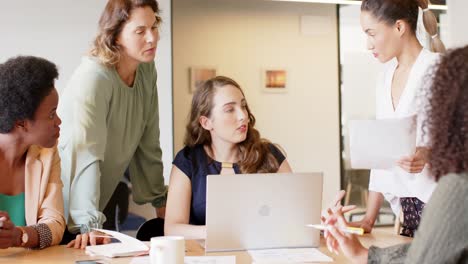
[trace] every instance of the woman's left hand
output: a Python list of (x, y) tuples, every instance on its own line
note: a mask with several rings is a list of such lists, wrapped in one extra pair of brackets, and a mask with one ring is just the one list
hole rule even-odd
[(420, 173), (424, 168), (427, 162), (427, 157), (429, 152), (428, 148), (424, 147), (418, 147), (417, 146), (416, 151), (413, 155), (406, 157), (401, 158), (397, 163), (402, 169), (410, 173)]
[(159, 218), (164, 219), (165, 217), (165, 215), (166, 207), (162, 207), (154, 209), (156, 210), (156, 217)]
[(85, 249), (87, 245), (92, 245), (107, 244), (111, 242), (111, 238), (106, 234), (96, 231), (90, 231), (92, 232), (82, 234), (78, 234), (74, 240), (70, 241), (67, 245), (68, 248), (73, 248), (77, 249), (82, 248), (80, 249)]

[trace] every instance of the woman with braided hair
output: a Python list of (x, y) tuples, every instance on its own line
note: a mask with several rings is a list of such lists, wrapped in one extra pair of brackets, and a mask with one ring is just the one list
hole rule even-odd
[[(426, 158), (429, 150), (426, 146), (426, 141), (422, 136), (421, 124), (424, 116), (420, 109), (424, 102), (420, 95), (431, 84), (425, 81), (425, 76), (428, 68), (437, 62), (439, 56), (438, 52), (444, 52), (445, 48), (437, 33), (437, 22), (435, 16), (428, 8), (428, 0), (362, 0), (360, 20), (362, 28), (367, 36), (367, 48), (380, 62), (385, 64), (384, 69), (378, 80), (376, 90), (376, 119), (392, 119), (416, 116), (417, 130), (416, 150), (413, 155), (406, 157), (401, 157), (393, 169), (385, 170), (372, 170), (369, 185), (369, 194), (366, 214), (362, 221), (349, 224), (361, 227), (367, 232), (371, 232), (384, 198), (390, 203), (394, 213), (398, 216), (403, 212), (403, 222), (401, 235), (412, 237), (418, 226), (422, 210), (437, 185), (428, 174), (426, 163)], [(416, 35), (418, 24), (418, 16), (422, 11), (424, 27), (431, 38), (431, 51), (424, 48), (419, 41)]]
[(422, 220), (414, 239), (411, 243), (382, 248), (372, 246), (368, 249), (362, 246), (356, 235), (343, 234), (339, 229), (348, 224), (339, 209), (336, 213), (330, 213), (325, 221), (331, 228), (324, 233), (329, 250), (335, 252), (342, 251), (344, 255), (354, 263), (405, 263), (444, 264), (468, 263), (468, 219), (467, 215), (468, 195), (468, 132), (468, 73), (468, 45), (448, 52), (444, 54), (437, 66), (431, 69), (432, 84), (427, 92), (428, 96), (428, 102), (424, 107), (427, 113), (427, 119), (423, 122), (429, 137), (428, 144), (431, 150), (427, 158), (431, 177), (438, 182), (437, 187), (429, 200), (422, 216)]

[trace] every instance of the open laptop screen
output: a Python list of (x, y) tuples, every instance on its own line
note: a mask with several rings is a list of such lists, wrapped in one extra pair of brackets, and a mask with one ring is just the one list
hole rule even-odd
[(305, 227), (306, 224), (320, 224), (320, 217), (322, 200), (323, 178), (322, 173), (273, 173), (270, 174), (209, 175), (207, 181), (207, 200), (206, 216), (207, 236), (205, 246), (205, 251), (223, 251), (253, 249), (300, 247), (318, 247), (320, 239), (319, 231)]

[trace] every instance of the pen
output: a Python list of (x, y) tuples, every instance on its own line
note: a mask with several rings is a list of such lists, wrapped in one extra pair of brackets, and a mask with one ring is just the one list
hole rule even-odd
[[(345, 227), (343, 228), (339, 228), (342, 232), (351, 234), (362, 235), (364, 234), (364, 230), (363, 228), (351, 227)], [(317, 224), (317, 225), (312, 224), (308, 224), (307, 227), (310, 227), (315, 228), (321, 230), (327, 230), (331, 227), (330, 226)]]

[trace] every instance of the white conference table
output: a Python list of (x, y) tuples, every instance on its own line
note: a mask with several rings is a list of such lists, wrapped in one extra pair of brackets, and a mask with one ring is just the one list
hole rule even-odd
[[(92, 257), (85, 254), (84, 250), (66, 248), (65, 246), (55, 246), (41, 250), (33, 250), (20, 248), (0, 249), (0, 263), (23, 264), (36, 263), (41, 264), (70, 263), (74, 263), (79, 260), (88, 260), (99, 259), (111, 264), (122, 264), (131, 263), (132, 257), (122, 258), (106, 258)], [(367, 234), (361, 237), (361, 242), (367, 247), (373, 245), (381, 247), (386, 247), (402, 243), (407, 243), (411, 241), (411, 238), (396, 235), (394, 229), (389, 227), (383, 228), (375, 228), (371, 234)], [(214, 253), (209, 253), (205, 254), (204, 250), (198, 242), (193, 240), (186, 240), (186, 256), (212, 256), (235, 255), (237, 264), (251, 264), (252, 260), (249, 254), (245, 251)], [(334, 259), (334, 263), (350, 263), (343, 255), (334, 255), (327, 250), (324, 239), (321, 237), (321, 244), (319, 248), (320, 251)]]

